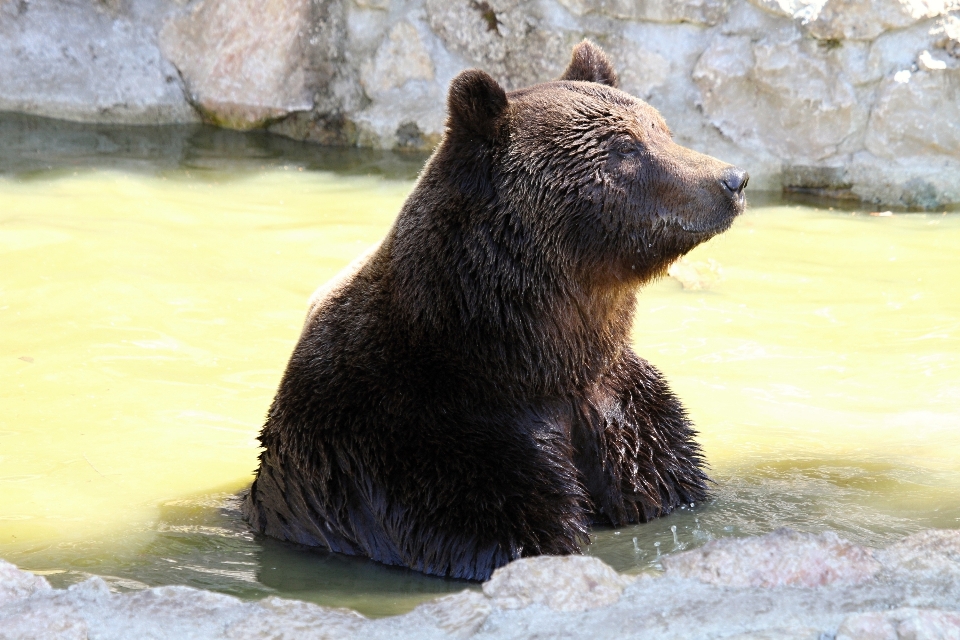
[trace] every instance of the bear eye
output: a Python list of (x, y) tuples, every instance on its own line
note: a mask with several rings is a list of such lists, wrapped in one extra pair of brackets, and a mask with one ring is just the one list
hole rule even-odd
[(629, 156), (634, 155), (638, 152), (638, 148), (636, 142), (630, 139), (621, 139), (615, 143), (615, 149), (618, 154), (622, 156)]

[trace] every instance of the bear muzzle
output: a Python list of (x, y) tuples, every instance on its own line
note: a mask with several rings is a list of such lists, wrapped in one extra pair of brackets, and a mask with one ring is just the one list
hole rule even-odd
[(744, 199), (744, 191), (749, 180), (749, 174), (745, 171), (737, 167), (732, 167), (723, 172), (720, 179), (721, 184), (732, 197), (742, 202)]

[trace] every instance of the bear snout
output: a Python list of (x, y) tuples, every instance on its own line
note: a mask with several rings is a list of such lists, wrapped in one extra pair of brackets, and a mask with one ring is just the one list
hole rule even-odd
[(731, 167), (723, 172), (721, 176), (720, 181), (724, 188), (733, 196), (739, 198), (743, 198), (743, 191), (747, 185), (749, 178), (749, 174), (745, 171), (737, 167)]

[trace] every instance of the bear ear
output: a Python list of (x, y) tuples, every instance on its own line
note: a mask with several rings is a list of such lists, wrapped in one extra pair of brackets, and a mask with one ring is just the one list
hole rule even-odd
[(447, 103), (448, 113), (447, 129), (452, 133), (462, 132), (488, 139), (493, 138), (496, 134), (498, 121), (507, 109), (508, 103), (505, 91), (491, 76), (481, 70), (466, 70), (454, 78), (450, 86)]
[(565, 80), (595, 82), (613, 87), (618, 87), (618, 77), (605, 53), (595, 44), (585, 39), (574, 47), (570, 64), (559, 80)]

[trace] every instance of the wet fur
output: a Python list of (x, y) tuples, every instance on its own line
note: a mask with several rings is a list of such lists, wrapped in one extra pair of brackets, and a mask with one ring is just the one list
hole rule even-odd
[[(293, 353), (261, 435), (260, 469), (243, 506), (253, 528), (269, 536), (443, 576), (483, 580), (501, 565), (524, 555), (580, 553), (594, 521), (618, 525), (647, 521), (705, 497), (707, 480), (692, 424), (660, 373), (629, 348), (636, 287), (661, 274), (676, 257), (729, 225), (742, 207), (716, 188), (717, 175), (729, 166), (674, 145), (656, 111), (614, 88), (617, 76), (599, 48), (579, 44), (563, 80), (507, 94), (483, 71), (464, 71), (450, 87), (448, 131), (380, 247), (350, 280), (317, 305)], [(626, 131), (638, 149), (627, 149), (615, 138)]]

